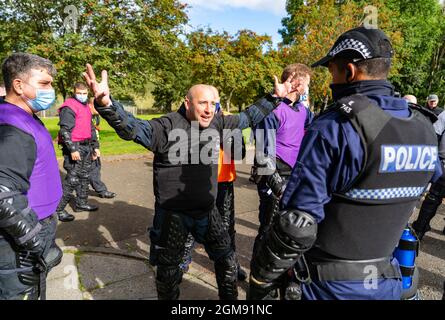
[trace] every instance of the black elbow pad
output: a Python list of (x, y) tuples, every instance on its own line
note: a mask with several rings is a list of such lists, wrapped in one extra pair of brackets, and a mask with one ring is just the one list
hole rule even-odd
[(303, 253), (309, 250), (315, 242), (317, 231), (317, 223), (312, 215), (298, 210), (280, 211), (275, 217), (271, 227), (259, 241), (256, 252), (254, 253), (255, 257), (252, 263), (251, 274), (257, 280), (263, 282), (272, 282), (293, 266)]
[[(13, 196), (0, 200), (0, 229), (4, 230), (14, 241), (20, 249), (31, 251), (40, 251), (42, 248), (42, 242), (38, 232), (41, 230), (41, 225), (38, 220), (37, 216), (33, 210), (29, 208), (23, 209), (19, 209), (14, 206)], [(6, 187), (0, 186), (0, 195), (4, 192), (10, 194), (14, 194)]]

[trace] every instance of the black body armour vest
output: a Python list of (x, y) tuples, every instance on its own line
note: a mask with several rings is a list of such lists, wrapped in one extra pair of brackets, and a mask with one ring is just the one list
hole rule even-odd
[(162, 148), (163, 152), (155, 152), (153, 164), (153, 179), (155, 199), (162, 209), (186, 214), (195, 218), (202, 218), (214, 207), (217, 191), (218, 160), (222, 127), (221, 117), (215, 115), (208, 129), (203, 131), (196, 127), (192, 127), (191, 123), (179, 111), (165, 115), (168, 120), (172, 129), (161, 133), (177, 139), (169, 142)]
[(434, 173), (437, 159), (437, 138), (430, 120), (417, 110), (410, 109), (412, 115), (408, 118), (396, 118), (387, 113), (364, 95), (354, 95), (339, 100), (334, 111), (343, 113), (349, 120), (359, 135), (365, 152), (363, 168), (356, 179), (342, 191), (333, 195), (332, 200), (325, 207), (325, 218), (319, 225), (316, 247), (325, 252), (341, 259), (352, 260), (366, 260), (390, 256), (394, 250), (417, 202), (420, 198)]

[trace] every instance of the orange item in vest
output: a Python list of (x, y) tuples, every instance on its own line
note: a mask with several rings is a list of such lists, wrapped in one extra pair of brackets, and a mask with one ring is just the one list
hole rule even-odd
[(224, 153), (222, 149), (220, 149), (219, 157), (218, 170), (218, 182), (232, 182), (236, 179), (236, 175), (235, 164), (233, 160), (231, 160), (230, 164), (224, 164), (223, 161)]

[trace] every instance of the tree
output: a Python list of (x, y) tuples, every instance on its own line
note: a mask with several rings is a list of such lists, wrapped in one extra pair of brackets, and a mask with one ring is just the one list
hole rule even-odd
[(445, 19), (440, 6), (437, 0), (420, 0), (415, 2), (398, 0), (386, 1), (386, 5), (394, 12), (400, 13), (393, 20), (394, 27), (399, 29), (404, 40), (398, 50), (398, 55), (401, 62), (398, 74), (394, 74), (391, 79), (394, 85), (404, 94), (410, 93), (415, 95), (419, 98), (419, 102), (428, 95), (439, 77), (439, 84), (441, 75), (440, 64), (441, 56), (440, 49), (443, 45), (445, 30)]
[[(390, 78), (397, 90), (404, 94), (410, 93), (422, 97), (426, 96), (428, 88), (442, 88), (443, 66), (443, 40), (445, 19), (436, 0), (405, 1), (401, 0), (390, 0), (386, 1), (376, 0), (369, 1), (357, 0), (310, 0), (306, 1), (294, 0), (288, 0), (287, 5), (288, 15), (283, 21), (283, 29), (280, 31), (283, 37), (282, 47), (287, 62), (299, 62), (311, 64), (328, 52), (330, 48), (340, 34), (363, 23), (370, 15), (364, 11), (370, 4), (378, 9), (378, 27), (388, 35), (392, 42), (395, 53)], [(319, 106), (329, 93), (330, 76), (325, 68), (316, 68), (311, 93), (312, 100)]]
[[(291, 8), (296, 11), (288, 12), (289, 16), (285, 21), (284, 29), (280, 31), (286, 35), (286, 42), (282, 44), (286, 62), (291, 63), (298, 62), (310, 65), (325, 55), (330, 49), (340, 34), (361, 24), (365, 17), (363, 8), (358, 4), (352, 1), (316, 0), (310, 0), (306, 1), (302, 4), (297, 0), (293, 1), (288, 1), (287, 9)], [(329, 86), (331, 78), (326, 68), (317, 68), (312, 79), (311, 92), (311, 99), (320, 109), (322, 103), (330, 93)]]
[(269, 36), (258, 35), (250, 30), (241, 30), (235, 35), (230, 35), (226, 32), (220, 33), (208, 29), (195, 31), (188, 36), (188, 46), (190, 50), (189, 64), (192, 70), (192, 78), (194, 83), (208, 83), (217, 87), (220, 91), (221, 99), (228, 111), (233, 103), (240, 111), (244, 105), (250, 103), (267, 90), (271, 89), (273, 75), (280, 71), (281, 64), (272, 48), (272, 43)]
[(115, 96), (129, 98), (133, 92), (144, 91), (147, 82), (156, 80), (156, 74), (168, 59), (167, 54), (180, 41), (179, 36), (182, 32), (182, 28), (187, 21), (186, 6), (175, 0), (84, 0), (76, 2), (78, 28), (75, 33), (66, 27), (68, 15), (65, 11), (73, 2), (69, 0), (50, 1), (42, 0), (37, 2), (29, 0), (14, 1), (0, 0), (0, 57), (3, 58), (15, 51), (24, 51), (41, 55), (53, 61), (59, 71), (56, 80), (57, 87), (65, 98), (74, 82), (82, 79), (81, 75), (87, 62), (92, 63), (96, 69), (108, 69), (110, 74), (110, 84)]

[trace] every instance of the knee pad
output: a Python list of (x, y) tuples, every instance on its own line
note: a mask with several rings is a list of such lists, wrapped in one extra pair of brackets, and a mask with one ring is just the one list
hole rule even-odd
[(161, 238), (157, 244), (157, 265), (164, 265), (179, 266), (182, 259), (185, 248), (185, 244), (188, 236), (188, 232), (184, 225), (180, 216), (176, 214), (172, 213), (167, 213), (163, 222), (161, 229)]
[(158, 300), (177, 300), (179, 297), (179, 285), (182, 279), (182, 274), (178, 266), (158, 266), (156, 273), (156, 284), (158, 295)]
[(206, 237), (206, 241), (213, 251), (218, 250), (230, 250), (231, 246), (231, 239), (228, 231), (224, 224), (222, 219), (217, 209), (215, 207), (210, 214), (209, 217), (208, 227), (208, 231)]
[(316, 240), (317, 228), (317, 224), (314, 218), (310, 215), (302, 211), (294, 210), (280, 212), (274, 219), (270, 228), (266, 230), (264, 235), (259, 239), (256, 251), (252, 261), (252, 276), (257, 280), (263, 282), (272, 282), (294, 265), (303, 253), (310, 249)]
[(72, 186), (70, 187), (74, 187), (77, 186), (80, 182), (79, 178), (75, 175), (67, 175), (66, 179), (67, 185)]

